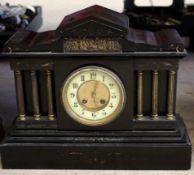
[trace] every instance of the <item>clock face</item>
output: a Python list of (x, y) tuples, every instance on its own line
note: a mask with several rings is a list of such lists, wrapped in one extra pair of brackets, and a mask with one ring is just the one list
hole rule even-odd
[(109, 70), (101, 67), (93, 66), (87, 66), (89, 67), (84, 67), (73, 72), (67, 79), (64, 84), (62, 88), (62, 99), (63, 105), (68, 114), (75, 120), (80, 123), (86, 125), (91, 126), (95, 126), (104, 125), (110, 122), (116, 118), (122, 110), (124, 106), (125, 100), (125, 92), (124, 87), (121, 81), (116, 74)]

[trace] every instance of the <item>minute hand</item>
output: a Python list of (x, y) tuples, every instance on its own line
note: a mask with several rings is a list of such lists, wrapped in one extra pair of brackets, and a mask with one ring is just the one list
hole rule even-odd
[(96, 108), (97, 106), (96, 95), (97, 85), (98, 87), (98, 82), (96, 82), (94, 86), (94, 90), (92, 92), (92, 96), (95, 106)]

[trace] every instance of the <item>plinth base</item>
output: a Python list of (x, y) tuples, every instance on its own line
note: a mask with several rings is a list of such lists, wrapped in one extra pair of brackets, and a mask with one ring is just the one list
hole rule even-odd
[(14, 130), (8, 138), (7, 136), (1, 146), (2, 167), (8, 169), (92, 169), (107, 170), (109, 169), (120, 170), (183, 170), (190, 169), (191, 161), (191, 152), (192, 150), (190, 141), (182, 120), (180, 119), (177, 123), (177, 131), (117, 131), (89, 132), (46, 130)]

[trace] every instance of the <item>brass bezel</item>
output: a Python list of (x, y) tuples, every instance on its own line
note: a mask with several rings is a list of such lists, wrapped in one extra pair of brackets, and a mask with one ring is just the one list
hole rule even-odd
[[(64, 82), (61, 90), (62, 94), (61, 98), (62, 104), (64, 108), (71, 118), (75, 120), (77, 122), (84, 125), (89, 126), (101, 126), (107, 124), (111, 122), (119, 116), (124, 107), (126, 99), (126, 95), (124, 86), (122, 82), (118, 76), (114, 73), (108, 69), (103, 67), (97, 66), (84, 66), (86, 67), (82, 67), (74, 71), (68, 76)], [(69, 104), (67, 97), (67, 90), (70, 83), (73, 78), (83, 72), (90, 71), (92, 70), (93, 71), (100, 71), (106, 74), (115, 80), (119, 88), (120, 94), (120, 101), (118, 106), (114, 112), (110, 115), (105, 117), (105, 118), (98, 120), (91, 120), (83, 118), (79, 115), (75, 113)]]

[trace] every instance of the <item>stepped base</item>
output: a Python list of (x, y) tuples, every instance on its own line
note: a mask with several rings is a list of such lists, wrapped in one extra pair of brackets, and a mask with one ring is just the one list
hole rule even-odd
[(191, 152), (192, 150), (190, 141), (183, 122), (181, 119), (177, 121), (177, 131), (120, 131), (88, 132), (77, 132), (50, 130), (14, 130), (8, 138), (7, 136), (1, 145), (2, 166), (6, 169), (87, 169), (110, 170), (180, 170), (190, 169), (191, 163)]

